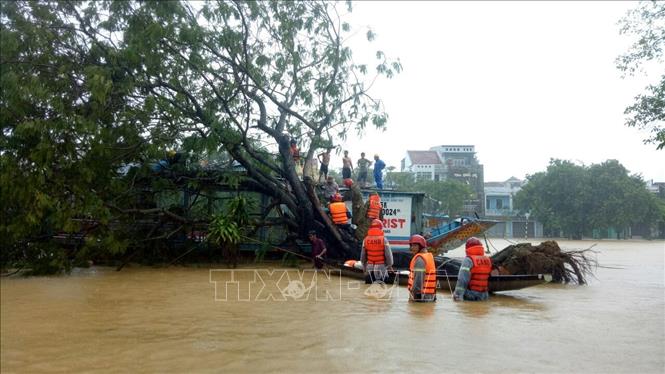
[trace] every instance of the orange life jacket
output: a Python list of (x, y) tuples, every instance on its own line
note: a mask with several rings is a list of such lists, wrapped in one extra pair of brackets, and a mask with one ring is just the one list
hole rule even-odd
[(347, 209), (345, 203), (341, 202), (332, 202), (329, 206), (330, 213), (334, 224), (340, 225), (341, 224), (347, 224), (348, 222), (347, 213)]
[(488, 291), (488, 281), (492, 268), (492, 262), (490, 258), (484, 255), (484, 250), (481, 244), (480, 246), (474, 246), (466, 249), (467, 256), (472, 260), (473, 266), (471, 269), (471, 275), (468, 288), (474, 291), (480, 292), (484, 292)]
[(381, 208), (380, 198), (378, 194), (374, 194), (369, 196), (369, 205), (367, 213), (367, 217), (371, 219), (378, 219)]
[(422, 287), (422, 294), (436, 294), (436, 267), (432, 253), (417, 253), (412, 259), (410, 263), (410, 272), (408, 282), (408, 288), (410, 292), (413, 286), (414, 273), (414, 269), (415, 263), (418, 257), (422, 257), (425, 262), (425, 270), (424, 283)]
[(367, 254), (367, 264), (385, 264), (385, 255), (384, 234), (382, 229), (376, 228), (370, 228), (364, 242), (365, 249)]

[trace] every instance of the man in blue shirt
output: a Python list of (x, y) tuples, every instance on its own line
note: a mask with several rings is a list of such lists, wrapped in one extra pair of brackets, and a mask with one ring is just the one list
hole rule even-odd
[(373, 175), (376, 183), (377, 189), (383, 189), (382, 174), (383, 169), (386, 167), (385, 163), (381, 160), (380, 159), (378, 154), (374, 154), (375, 163)]

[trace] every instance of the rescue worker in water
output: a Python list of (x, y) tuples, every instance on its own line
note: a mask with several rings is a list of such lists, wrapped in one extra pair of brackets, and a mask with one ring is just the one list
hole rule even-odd
[(485, 251), (480, 241), (477, 238), (473, 237), (468, 239), (465, 246), (466, 250), (466, 256), (462, 262), (458, 275), (458, 278), (453, 297), (455, 301), (465, 300), (470, 301), (480, 301), (489, 299), (488, 286), (488, 281), (492, 268), (492, 260), (487, 256), (485, 256)]
[(437, 281), (436, 274), (436, 266), (434, 260), (433, 255), (427, 251), (427, 243), (423, 236), (419, 235), (412, 235), (409, 241), (411, 253), (414, 255), (410, 263), (408, 285), (408, 289), (410, 293), (410, 300), (418, 302), (432, 302), (436, 301), (436, 285)]
[(367, 235), (363, 241), (360, 259), (362, 264), (365, 275), (365, 283), (370, 284), (378, 281), (385, 282), (388, 276), (388, 270), (392, 269), (393, 261), (393, 256), (389, 242), (384, 235), (382, 222), (375, 218), (371, 223)]

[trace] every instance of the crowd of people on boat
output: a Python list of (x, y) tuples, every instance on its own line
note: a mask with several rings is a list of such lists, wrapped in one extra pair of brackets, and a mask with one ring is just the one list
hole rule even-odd
[[(349, 179), (353, 178), (354, 171), (356, 172), (357, 182), (361, 188), (370, 188), (368, 180), (369, 167), (374, 163), (373, 174), (375, 185), (377, 189), (383, 189), (383, 171), (386, 167), (385, 163), (378, 154), (374, 154), (374, 161), (367, 160), (365, 152), (361, 152), (361, 156), (356, 163), (357, 168), (354, 168), (354, 163), (350, 156), (348, 150), (344, 150), (342, 161), (342, 179)], [(318, 153), (315, 160), (307, 160), (303, 163), (297, 143), (296, 139), (291, 139), (289, 151), (296, 165), (296, 171), (298, 175), (309, 175), (314, 178), (312, 167), (318, 161), (320, 165), (318, 171), (318, 184), (325, 184), (329, 179), (329, 169), (331, 158), (331, 148), (326, 148), (324, 152)]]

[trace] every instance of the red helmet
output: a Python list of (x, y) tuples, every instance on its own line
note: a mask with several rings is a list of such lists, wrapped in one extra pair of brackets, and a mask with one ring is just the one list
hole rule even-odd
[(465, 251), (467, 256), (483, 256), (484, 254), (484, 249), (481, 243), (477, 238), (473, 237), (467, 240), (466, 245), (466, 251)]
[(466, 245), (465, 248), (469, 248), (475, 246), (482, 245), (479, 239), (475, 238), (476, 237), (471, 237), (466, 241)]
[(421, 249), (427, 247), (426, 241), (424, 237), (416, 234), (417, 235), (412, 235), (409, 241), (409, 244), (417, 244), (419, 245)]
[(383, 225), (382, 221), (377, 219), (373, 219), (371, 223), (370, 228), (377, 228), (382, 230), (383, 229)]
[(351, 187), (353, 184), (353, 180), (350, 178), (346, 178), (343, 180), (343, 184), (348, 188), (352, 188)]
[(332, 203), (333, 202), (340, 202), (342, 201), (342, 197), (341, 194), (337, 193), (336, 193), (332, 195), (330, 199)]

